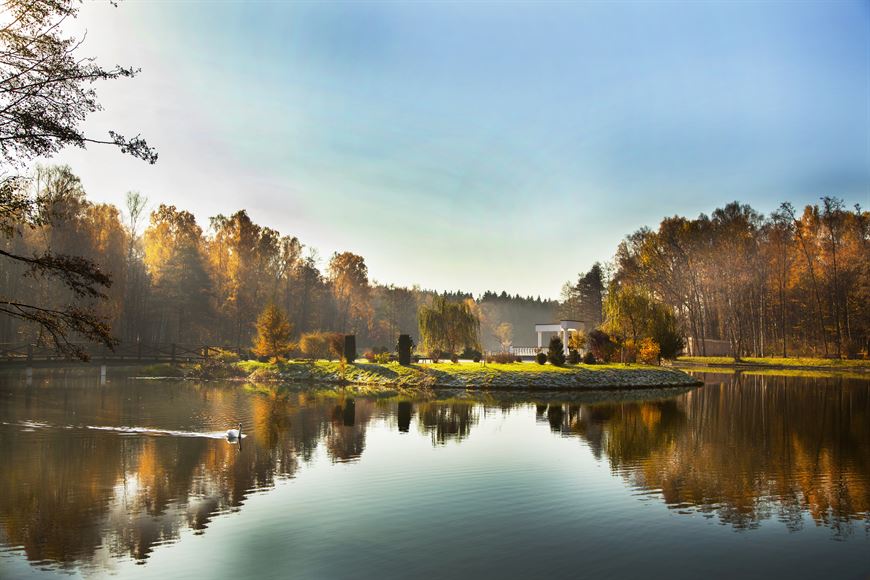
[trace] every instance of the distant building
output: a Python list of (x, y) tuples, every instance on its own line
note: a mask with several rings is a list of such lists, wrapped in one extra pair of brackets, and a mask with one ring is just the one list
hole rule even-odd
[[(724, 340), (704, 338), (702, 341), (695, 341), (693, 337), (688, 337), (685, 341), (685, 348), (683, 354), (687, 356), (729, 356), (732, 354), (730, 341)], [(701, 343), (703, 340), (703, 348)]]
[(537, 348), (533, 347), (511, 347), (510, 352), (518, 356), (522, 356), (526, 357), (533, 356), (544, 347), (544, 333), (554, 333), (559, 334), (563, 344), (564, 354), (567, 356), (569, 352), (569, 340), (571, 332), (585, 331), (586, 324), (584, 321), (570, 320), (562, 320), (555, 323), (536, 324), (535, 329), (537, 336)]

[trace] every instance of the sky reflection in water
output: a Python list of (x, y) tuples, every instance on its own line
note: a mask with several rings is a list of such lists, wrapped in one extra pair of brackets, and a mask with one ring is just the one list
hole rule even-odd
[[(442, 393), (437, 400), (354, 397), (331, 391), (252, 392), (234, 384), (135, 381), (117, 374), (102, 388), (93, 372), (39, 373), (30, 388), (16, 372), (0, 377), (0, 577), (56, 574), (203, 577), (404, 577), (410, 574), (517, 577), (578, 570), (609, 574), (658, 573), (676, 577), (706, 573), (762, 575), (789, 570), (795, 577), (838, 571), (851, 576), (870, 573), (870, 382), (861, 379), (707, 375), (705, 388), (662, 392), (622, 391), (609, 403), (592, 394)], [(241, 420), (247, 435), (241, 446), (228, 444), (220, 435)]]

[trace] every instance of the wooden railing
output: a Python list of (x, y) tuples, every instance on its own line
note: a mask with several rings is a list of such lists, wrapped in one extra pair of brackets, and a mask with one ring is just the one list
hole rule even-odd
[[(75, 345), (82, 348), (90, 357), (93, 362), (188, 362), (206, 360), (223, 351), (231, 351), (243, 356), (247, 352), (236, 347), (211, 345), (167, 343), (165, 344), (153, 344), (134, 342), (117, 345), (113, 350), (101, 345), (87, 344)], [(78, 361), (75, 357), (62, 353), (49, 346), (24, 343), (0, 343), (0, 363), (12, 363)]]

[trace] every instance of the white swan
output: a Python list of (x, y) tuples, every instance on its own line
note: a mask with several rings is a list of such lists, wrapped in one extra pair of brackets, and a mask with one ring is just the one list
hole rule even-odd
[(240, 422), (238, 425), (238, 429), (231, 429), (226, 432), (226, 438), (231, 441), (239, 440), (242, 435), (242, 425)]

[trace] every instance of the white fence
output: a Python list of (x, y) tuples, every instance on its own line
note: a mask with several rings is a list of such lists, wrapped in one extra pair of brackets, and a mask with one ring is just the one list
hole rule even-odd
[(510, 353), (516, 356), (527, 357), (534, 357), (539, 351), (538, 347), (514, 346), (510, 346)]

